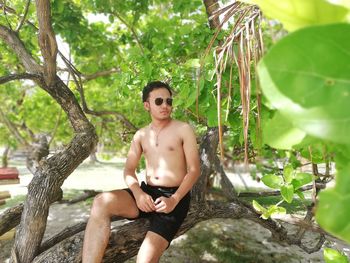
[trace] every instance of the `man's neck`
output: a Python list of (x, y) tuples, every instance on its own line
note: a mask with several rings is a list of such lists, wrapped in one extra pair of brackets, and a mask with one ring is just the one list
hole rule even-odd
[(161, 129), (168, 125), (172, 120), (173, 119), (170, 118), (162, 120), (153, 119), (151, 123), (151, 126), (156, 129)]

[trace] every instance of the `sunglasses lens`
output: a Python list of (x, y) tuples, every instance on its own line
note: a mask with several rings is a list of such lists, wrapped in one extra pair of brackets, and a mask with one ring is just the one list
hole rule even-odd
[(163, 99), (161, 98), (156, 98), (155, 100), (155, 104), (158, 106), (162, 105), (163, 101)]
[(162, 105), (165, 99), (167, 105), (170, 106), (172, 106), (173, 99), (171, 98), (164, 99), (162, 98), (156, 98), (155, 100), (155, 104), (158, 106)]

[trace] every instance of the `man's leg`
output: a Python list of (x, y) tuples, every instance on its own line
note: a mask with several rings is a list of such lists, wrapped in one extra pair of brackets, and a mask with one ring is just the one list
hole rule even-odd
[(158, 234), (151, 231), (148, 231), (144, 240), (141, 246), (137, 256), (137, 263), (157, 263), (163, 253), (167, 248), (169, 244), (169, 242), (164, 238)]
[(139, 212), (135, 201), (131, 195), (125, 190), (118, 190), (102, 193), (95, 197), (91, 210), (90, 217), (85, 232), (83, 249), (82, 262), (85, 263), (98, 263), (102, 261), (103, 255), (109, 239), (110, 229), (110, 220), (111, 216), (115, 215), (130, 218), (134, 218), (138, 216)]

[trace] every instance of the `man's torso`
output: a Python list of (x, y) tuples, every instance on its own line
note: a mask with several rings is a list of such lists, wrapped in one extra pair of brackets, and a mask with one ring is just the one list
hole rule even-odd
[(181, 127), (188, 124), (179, 121), (173, 120), (157, 134), (150, 126), (148, 126), (142, 129), (142, 134), (141, 145), (146, 162), (146, 182), (151, 185), (171, 187), (179, 186), (187, 172), (185, 156), (183, 148), (183, 138), (181, 134)]

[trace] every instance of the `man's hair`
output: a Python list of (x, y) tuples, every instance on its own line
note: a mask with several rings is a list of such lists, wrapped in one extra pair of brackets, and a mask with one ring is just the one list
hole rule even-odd
[(148, 98), (150, 93), (151, 92), (156, 89), (163, 88), (167, 89), (169, 91), (170, 95), (171, 96), (172, 96), (172, 92), (170, 86), (166, 83), (159, 81), (152, 81), (154, 82), (150, 82), (143, 88), (142, 95), (142, 100), (143, 102), (147, 101)]

